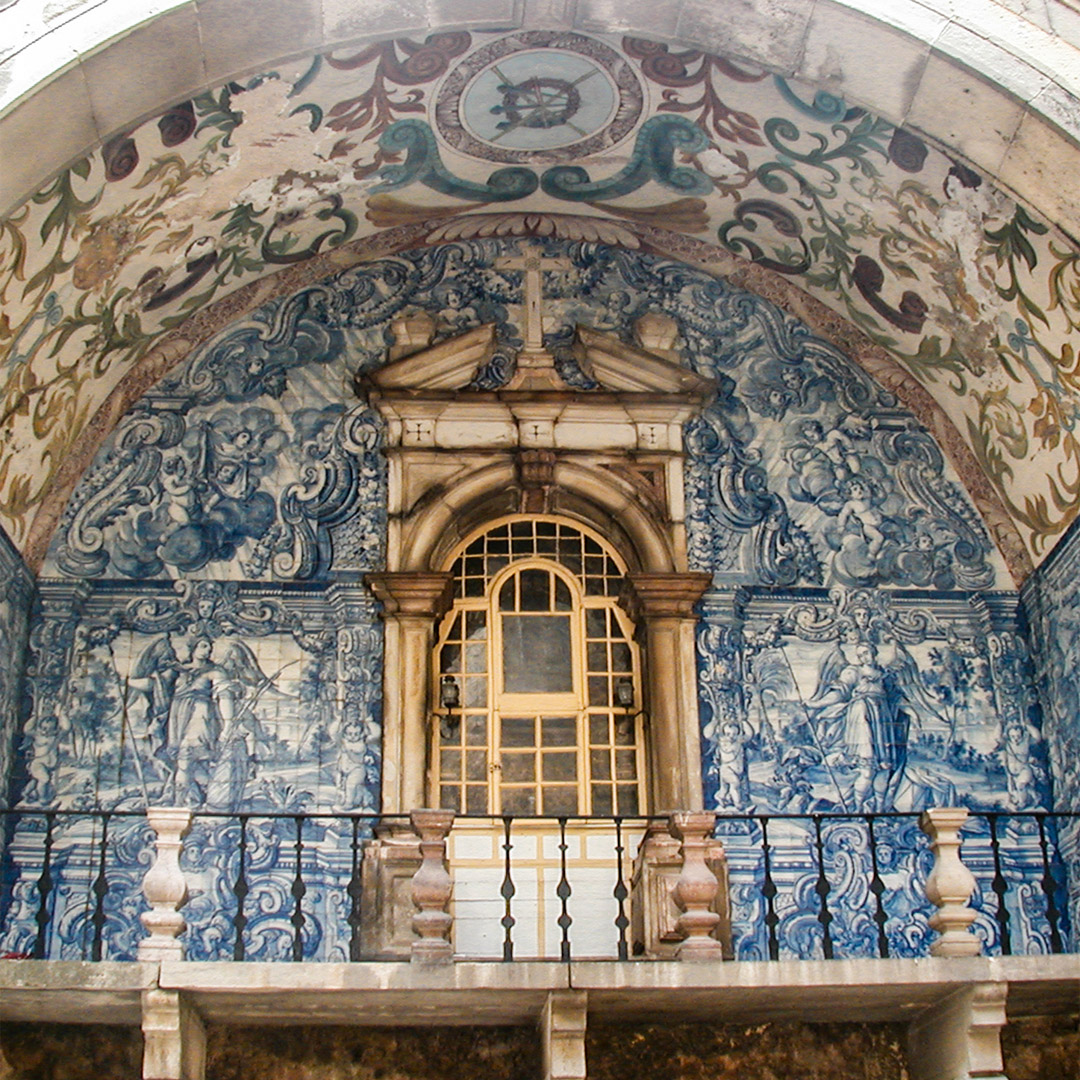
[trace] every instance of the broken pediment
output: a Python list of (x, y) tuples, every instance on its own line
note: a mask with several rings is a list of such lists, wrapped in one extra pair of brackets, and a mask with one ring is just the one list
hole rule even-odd
[(478, 367), (490, 359), (496, 343), (494, 324), (486, 324), (433, 345), (424, 343), (418, 350), (391, 361), (380, 368), (361, 372), (357, 378), (357, 390), (361, 393), (369, 388), (387, 391), (453, 391), (466, 389), (475, 377)]
[(608, 392), (665, 395), (690, 395), (705, 401), (712, 388), (711, 383), (691, 370), (658, 353), (626, 344), (614, 335), (579, 325), (575, 337), (575, 350), (581, 370)]
[(580, 401), (583, 395), (640, 395), (683, 398), (703, 404), (712, 389), (709, 381), (669, 358), (673, 353), (666, 349), (667, 356), (625, 343), (612, 334), (579, 325), (574, 335), (573, 352), (581, 371), (598, 386), (588, 391), (567, 384), (557, 372), (554, 358), (544, 350), (524, 350), (517, 355), (517, 373), (503, 389), (483, 392), (473, 388), (478, 369), (490, 360), (496, 346), (495, 325), (489, 323), (433, 345), (413, 340), (414, 351), (393, 359), (381, 368), (362, 372), (357, 378), (357, 392), (373, 392), (379, 400), (405, 393), (413, 398), (459, 392), (477, 395), (493, 393), (501, 397), (536, 395), (568, 395)]

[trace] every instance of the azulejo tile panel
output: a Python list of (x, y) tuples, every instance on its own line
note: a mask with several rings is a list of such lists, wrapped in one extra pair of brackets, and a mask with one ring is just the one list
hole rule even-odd
[[(120, 422), (71, 498), (51, 547), (34, 620), (15, 797), (23, 808), (135, 810), (149, 802), (181, 802), (200, 811), (189, 865), (199, 884), (188, 907), (192, 956), (223, 957), (234, 947), (227, 901), (247, 867), (263, 871), (248, 955), (273, 959), (292, 955), (298, 858), (306, 888), (301, 955), (343, 958), (355, 840), (338, 826), (289, 815), (378, 809), (382, 635), (359, 574), (385, 565), (386, 491), (378, 421), (351, 389), (354, 371), (385, 362), (396, 320), (423, 310), (438, 341), (485, 323), (496, 326), (497, 348), (473, 380), (479, 390), (504, 384), (523, 339), (522, 274), (499, 265), (516, 240), (464, 240), (372, 261), (267, 305), (218, 335), (142, 398)], [(836, 955), (872, 952), (878, 925), (863, 918), (869, 837), (856, 815), (960, 802), (977, 810), (1049, 808), (1050, 783), (1027, 646), (1004, 565), (929, 434), (859, 368), (768, 302), (675, 261), (589, 242), (546, 241), (543, 250), (566, 264), (544, 276), (546, 340), (567, 380), (589, 392), (570, 346), (577, 323), (628, 337), (639, 315), (659, 312), (675, 321), (680, 359), (716, 382), (716, 398), (686, 430), (687, 523), (692, 564), (714, 574), (698, 633), (703, 758), (708, 805), (732, 813), (797, 815), (772, 833), (779, 858), (777, 912), (790, 955), (819, 955), (825, 938), (811, 911), (822, 860), (849, 871), (832, 897)], [(890, 826), (907, 851), (881, 871), (897, 883), (884, 930), (898, 956), (922, 951), (919, 880), (926, 862), (910, 817)], [(18, 952), (41, 867), (33, 860), (44, 819), (25, 815), (11, 848), (5, 941)], [(51, 842), (63, 857), (55, 905), (94, 879), (94, 821), (63, 820)], [(731, 826), (733, 892), (752, 927), (764, 872), (755, 822)], [(140, 878), (138, 826), (119, 815), (110, 826), (116, 881)], [(1013, 875), (1030, 891), (1041, 871), (1038, 842), (1016, 818)], [(137, 901), (107, 909), (114, 956), (129, 955), (137, 938)], [(90, 929), (57, 918), (50, 955), (80, 956)], [(1041, 915), (1016, 909), (1017, 939), (1044, 948)], [(818, 837), (802, 814), (853, 814)], [(767, 950), (756, 928), (740, 939), (740, 956)], [(990, 857), (976, 835), (972, 857)]]

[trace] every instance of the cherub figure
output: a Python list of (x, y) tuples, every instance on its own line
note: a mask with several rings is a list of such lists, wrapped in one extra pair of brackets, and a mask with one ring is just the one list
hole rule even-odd
[(720, 723), (716, 741), (716, 757), (718, 772), (717, 806), (746, 808), (750, 799), (747, 746), (754, 733), (751, 725), (744, 719), (730, 719)]
[(867, 544), (867, 554), (872, 559), (879, 553), (886, 540), (886, 536), (883, 530), (885, 516), (878, 507), (873, 486), (869, 481), (859, 477), (852, 477), (841, 488), (845, 500), (837, 519), (838, 530), (842, 533), (850, 526), (854, 529), (859, 530)]

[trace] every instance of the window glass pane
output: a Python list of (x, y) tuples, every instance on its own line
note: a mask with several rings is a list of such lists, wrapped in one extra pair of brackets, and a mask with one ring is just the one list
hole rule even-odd
[(501, 747), (530, 747), (535, 745), (535, 720), (531, 717), (521, 718), (503, 717), (501, 723)]
[(528, 520), (521, 520), (510, 523), (510, 534), (515, 537), (531, 537), (533, 532), (533, 523)]
[(474, 715), (466, 717), (466, 745), (483, 746), (487, 744), (487, 717)]
[(507, 616), (503, 615), (503, 666), (504, 688), (507, 693), (550, 693), (573, 692), (573, 677), (571, 659), (571, 621), (568, 615)]
[(550, 584), (551, 576), (548, 572), (537, 569), (526, 569), (520, 575), (520, 611), (547, 611), (551, 609), (550, 592)]
[(571, 597), (569, 589), (565, 582), (555, 576), (555, 610), (562, 611), (569, 611), (571, 608)]
[(611, 778), (610, 755), (608, 749), (595, 749), (590, 752), (590, 765), (592, 778), (595, 780), (605, 780)]
[(460, 779), (461, 773), (461, 750), (443, 750), (441, 753), (441, 777), (444, 779)]
[(543, 717), (542, 722), (542, 746), (575, 746), (577, 742), (577, 725), (575, 717)]
[(590, 742), (594, 745), (606, 745), (610, 742), (609, 725), (609, 721), (607, 715), (593, 715), (589, 719)]
[(544, 782), (559, 781), (572, 782), (576, 780), (577, 774), (577, 755), (575, 751), (566, 751), (552, 752), (543, 753), (542, 772), (542, 778)]
[(464, 579), (464, 587), (463, 592), (465, 597), (476, 597), (484, 595), (484, 585), (485, 583), (483, 578), (475, 577), (477, 578), (468, 578)]
[(609, 670), (607, 664), (607, 651), (605, 642), (588, 642), (587, 651), (588, 670), (594, 672), (605, 672)]
[(502, 780), (507, 783), (525, 782), (535, 780), (535, 755), (531, 753), (502, 753), (501, 758)]
[(592, 784), (592, 802), (591, 813), (597, 815), (608, 815), (614, 813), (612, 790), (608, 784)]
[(616, 718), (615, 733), (615, 740), (618, 745), (633, 745), (634, 741), (634, 724), (633, 719), (627, 716), (620, 716)]
[(621, 780), (631, 780), (636, 778), (636, 753), (632, 750), (616, 750), (616, 775)]
[(607, 636), (607, 610), (592, 608), (587, 610), (586, 615), (587, 636), (590, 638), (603, 638)]
[(484, 814), (488, 812), (487, 789), (486, 785), (482, 786), (476, 785), (468, 785), (466, 789), (466, 812), (473, 814)]
[(442, 673), (457, 673), (461, 671), (461, 645), (451, 642), (447, 642), (443, 647), (440, 657), (440, 669)]
[(591, 676), (588, 678), (589, 700), (590, 706), (609, 706), (610, 702), (608, 686), (608, 680), (606, 676)]
[(514, 814), (536, 814), (536, 797), (534, 788), (504, 788), (501, 792), (501, 807), (503, 813)]
[(461, 808), (460, 803), (460, 794), (457, 785), (443, 785), (440, 790), (440, 804), (441, 808), (460, 812)]
[(470, 672), (482, 672), (486, 671), (487, 665), (487, 646), (483, 641), (474, 643), (471, 642), (466, 644), (466, 654), (467, 670)]
[(473, 640), (482, 640), (486, 638), (486, 611), (469, 611), (465, 613), (465, 633), (467, 638)]
[(638, 790), (636, 785), (618, 785), (618, 814), (635, 815), (639, 813)]
[(487, 775), (487, 753), (483, 750), (469, 750), (466, 755), (466, 779), (478, 781), (485, 780)]
[(487, 677), (470, 677), (465, 680), (465, 706), (470, 707), (485, 707), (487, 703)]
[(629, 645), (623, 641), (616, 641), (612, 643), (612, 670), (616, 672), (630, 672), (632, 668), (631, 661), (631, 654)]
[(548, 787), (543, 789), (543, 813), (553, 815), (569, 815), (578, 813), (577, 790), (573, 787)]
[(545, 522), (541, 521), (536, 523), (535, 531), (537, 536), (542, 537), (555, 537), (556, 533), (556, 522)]
[(511, 611), (515, 609), (515, 592), (516, 578), (511, 576), (500, 589), (499, 598), (499, 609), (503, 611)]

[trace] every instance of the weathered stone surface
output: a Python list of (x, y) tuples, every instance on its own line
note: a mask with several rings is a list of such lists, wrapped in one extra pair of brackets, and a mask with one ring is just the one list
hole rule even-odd
[(535, 1080), (540, 1071), (539, 1034), (532, 1028), (336, 1028), (324, 1027), (248, 1028), (213, 1027), (209, 1028), (207, 1076), (215, 1080), (371, 1080), (501, 1080)]
[(849, 1080), (900, 1080), (907, 1075), (902, 1047), (902, 1026), (891, 1024), (821, 1024), (766, 1023), (752, 1026), (693, 1023), (658, 1025), (620, 1025), (591, 1023), (586, 1038), (589, 1080), (621, 1080), (634, 1076), (648, 1076), (652, 1080), (786, 1080)]
[(5, 1080), (130, 1080), (141, 1075), (142, 1037), (138, 1027), (75, 1024), (57, 1025), (26, 1023), (5, 1023), (0, 1030), (0, 1079)]
[(1036, 1017), (1013, 1020), (1002, 1030), (1001, 1041), (1006, 1075), (1012, 1080), (1056, 1080), (1080, 1076), (1080, 1014), (1062, 1016)]

